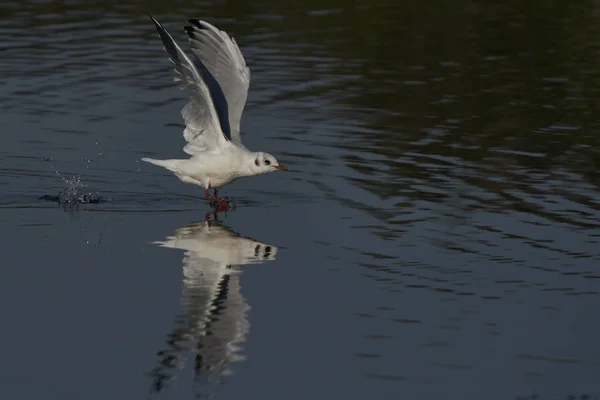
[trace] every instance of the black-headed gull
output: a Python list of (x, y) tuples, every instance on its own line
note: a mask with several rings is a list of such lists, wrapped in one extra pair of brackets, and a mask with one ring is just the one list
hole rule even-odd
[[(220, 208), (229, 209), (229, 203), (218, 197), (217, 189), (241, 177), (257, 175), (278, 170), (287, 170), (270, 154), (262, 152), (251, 152), (241, 143), (240, 128), (240, 120), (246, 100), (250, 81), (250, 71), (234, 39), (225, 32), (204, 21), (193, 19), (188, 20), (191, 25), (183, 27), (188, 35), (194, 62), (189, 58), (176, 43), (172, 37), (156, 19), (150, 16), (175, 67), (176, 74), (175, 81), (179, 82), (182, 89), (187, 89), (190, 93), (189, 101), (182, 110), (182, 115), (186, 125), (183, 135), (187, 143), (183, 149), (192, 158), (182, 159), (158, 160), (144, 157), (142, 160), (165, 168), (173, 172), (182, 182), (195, 184), (204, 187), (206, 199), (216, 201)], [(214, 188), (214, 197), (209, 192), (210, 188)]]

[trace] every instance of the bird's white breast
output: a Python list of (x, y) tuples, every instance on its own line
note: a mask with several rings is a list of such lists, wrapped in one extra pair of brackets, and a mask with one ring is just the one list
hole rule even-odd
[(236, 179), (247, 175), (247, 168), (245, 165), (247, 158), (243, 152), (248, 150), (240, 149), (232, 146), (219, 153), (203, 153), (196, 155), (184, 163), (180, 166), (181, 172), (202, 183), (206, 186), (215, 187), (219, 187), (228, 183)]

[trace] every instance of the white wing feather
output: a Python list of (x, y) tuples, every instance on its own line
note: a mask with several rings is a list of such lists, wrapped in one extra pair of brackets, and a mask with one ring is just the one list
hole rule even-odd
[(235, 143), (241, 144), (240, 125), (241, 118), (246, 101), (250, 82), (250, 71), (236, 42), (225, 32), (218, 29), (207, 22), (195, 19), (188, 20), (194, 26), (188, 26), (184, 28), (188, 35), (192, 53), (195, 57), (198, 69), (208, 85), (219, 116), (222, 130)]
[(217, 151), (228, 145), (228, 141), (223, 133), (217, 112), (208, 86), (194, 64), (176, 43), (169, 33), (157, 20), (150, 16), (155, 25), (164, 46), (174, 64), (177, 75), (175, 80), (180, 82), (181, 88), (191, 90), (191, 97), (182, 111), (182, 116), (186, 124), (184, 132), (184, 138), (189, 143), (183, 148), (185, 152), (191, 155), (206, 151)]

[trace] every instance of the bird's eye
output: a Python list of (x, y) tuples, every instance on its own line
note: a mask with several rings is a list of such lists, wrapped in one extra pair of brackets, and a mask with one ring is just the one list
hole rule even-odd
[(264, 161), (265, 165), (270, 165), (271, 164), (270, 159), (269, 161), (268, 159)]
[(259, 160), (257, 159), (255, 159), (255, 165), (258, 166), (259, 166)]

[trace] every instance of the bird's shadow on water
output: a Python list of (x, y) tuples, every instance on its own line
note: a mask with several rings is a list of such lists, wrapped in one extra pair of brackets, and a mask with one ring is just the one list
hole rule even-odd
[(166, 337), (165, 346), (156, 353), (158, 363), (149, 374), (151, 381), (150, 395), (158, 394), (169, 387), (169, 383), (185, 369), (187, 359), (193, 359), (194, 383), (199, 391), (198, 397), (212, 398), (225, 376), (231, 375), (230, 364), (245, 361), (243, 350), (250, 326), (248, 315), (249, 306), (241, 291), (240, 281), (241, 265), (262, 263), (275, 260), (278, 248), (238, 234), (218, 221), (219, 210), (206, 215), (206, 220), (187, 224), (177, 229), (174, 234), (152, 244), (167, 248), (184, 250), (182, 265), (183, 272), (181, 302), (181, 313), (174, 318), (173, 327)]

